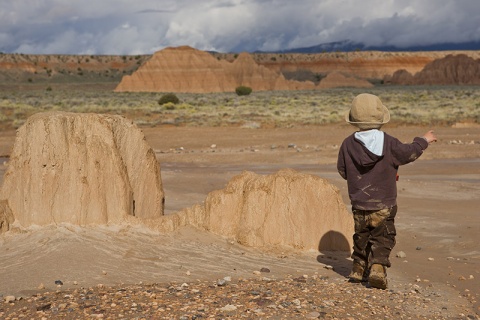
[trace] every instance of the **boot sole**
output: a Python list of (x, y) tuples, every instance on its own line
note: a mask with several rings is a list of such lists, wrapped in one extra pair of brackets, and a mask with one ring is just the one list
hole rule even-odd
[(360, 279), (354, 278), (350, 278), (347, 280), (351, 283), (360, 283), (364, 280)]

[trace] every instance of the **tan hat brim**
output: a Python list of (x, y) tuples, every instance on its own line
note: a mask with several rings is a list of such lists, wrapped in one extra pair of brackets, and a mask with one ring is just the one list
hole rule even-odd
[(390, 120), (390, 114), (388, 109), (384, 106), (383, 107), (383, 115), (384, 113), (383, 121), (381, 122), (360, 122), (350, 121), (350, 110), (348, 110), (345, 114), (345, 120), (346, 122), (358, 127), (366, 125), (383, 125), (389, 122)]

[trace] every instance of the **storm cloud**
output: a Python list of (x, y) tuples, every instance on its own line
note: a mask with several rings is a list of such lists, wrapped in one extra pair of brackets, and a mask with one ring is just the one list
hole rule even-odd
[(214, 50), (222, 52), (254, 51), (258, 50), (269, 51), (312, 46), (323, 43), (347, 40), (363, 43), (368, 46), (381, 46), (390, 45), (399, 47), (480, 41), (480, 2), (476, 0), (305, 0), (294, 1), (288, 0), (163, 0), (101, 0), (24, 0), (18, 1), (0, 0), (0, 51), (7, 53), (62, 54), (150, 54), (165, 47), (187, 45), (203, 50)]

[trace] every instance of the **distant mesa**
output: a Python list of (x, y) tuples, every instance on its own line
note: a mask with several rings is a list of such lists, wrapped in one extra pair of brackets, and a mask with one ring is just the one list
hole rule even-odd
[(474, 59), (464, 54), (459, 54), (457, 55), (448, 55), (443, 58), (435, 60), (429, 63), (420, 71), (413, 75), (404, 69), (396, 71), (391, 77), (385, 77), (385, 83), (388, 83), (400, 85), (480, 85), (480, 59)]
[[(246, 246), (262, 248), (289, 248), (303, 250), (348, 251), (352, 244), (346, 247), (344, 239), (353, 233), (353, 221), (344, 204), (338, 189), (326, 180), (316, 176), (297, 172), (291, 169), (284, 169), (270, 175), (265, 176), (246, 171), (232, 179), (224, 189), (210, 192), (204, 202), (173, 214), (164, 215), (164, 196), (159, 164), (153, 151), (147, 143), (143, 134), (132, 122), (120, 116), (56, 112), (35, 114), (19, 129), (0, 193), (0, 233), (16, 228), (21, 229), (36, 225), (42, 226), (66, 223), (82, 226), (114, 224), (141, 225), (160, 232), (171, 232), (183, 226), (192, 226), (235, 241)], [(331, 238), (330, 234), (345, 235)]]
[(242, 85), (250, 87), (255, 91), (296, 90), (310, 90), (322, 88), (345, 87), (372, 87), (371, 83), (366, 80), (351, 76), (345, 76), (337, 72), (330, 73), (317, 85), (310, 81), (287, 80), (280, 72), (257, 63), (249, 53), (241, 53), (232, 62), (214, 57), (212, 54), (186, 46), (173, 48), (169, 48), (156, 52), (150, 59), (131, 75), (125, 75), (114, 91), (119, 92), (182, 92), (199, 93), (222, 92), (234, 92), (235, 88)]

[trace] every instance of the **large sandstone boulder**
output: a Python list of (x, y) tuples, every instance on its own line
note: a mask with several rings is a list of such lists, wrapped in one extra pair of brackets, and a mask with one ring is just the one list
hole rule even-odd
[(316, 176), (297, 172), (291, 169), (283, 169), (274, 174), (266, 176), (260, 175), (247, 171), (233, 178), (228, 184), (225, 189), (212, 192), (208, 195), (203, 205), (198, 205), (188, 209), (161, 222), (162, 228), (168, 227), (172, 228), (176, 224), (188, 224), (234, 240), (246, 246), (267, 248), (278, 247), (287, 247), (304, 250), (349, 251), (352, 246), (351, 237), (354, 229), (352, 216), (348, 213), (337, 188), (324, 179)]
[(251, 87), (255, 91), (278, 90), (290, 90), (311, 89), (315, 87), (313, 82), (302, 82), (286, 80), (280, 73), (259, 65), (254, 60), (248, 53), (241, 53), (234, 62), (229, 62), (225, 60), (217, 59), (209, 53), (186, 46), (167, 48), (157, 52), (133, 74), (124, 76), (114, 91), (119, 92), (187, 92), (198, 93), (221, 92), (234, 92), (236, 87), (242, 85)]
[(142, 132), (130, 121), (120, 116), (108, 115), (53, 112), (35, 114), (19, 129), (0, 193), (0, 199), (6, 199), (16, 221), (22, 226), (51, 224), (64, 222), (78, 225), (99, 224), (122, 221), (127, 215), (142, 218), (155, 218), (163, 215), (164, 196), (160, 174), (160, 168), (153, 151), (148, 145)]

